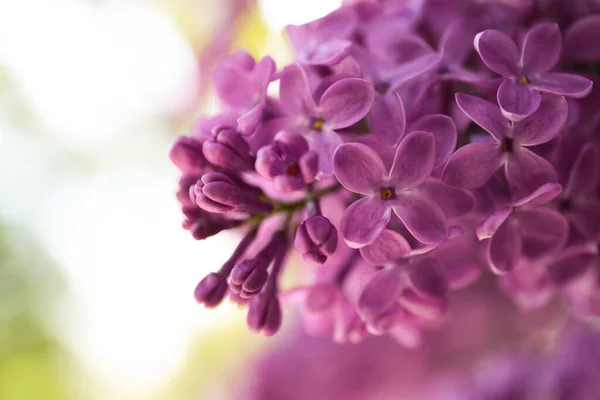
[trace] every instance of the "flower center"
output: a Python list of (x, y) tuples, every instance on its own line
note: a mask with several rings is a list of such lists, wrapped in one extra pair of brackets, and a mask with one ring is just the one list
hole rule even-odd
[(394, 198), (396, 197), (395, 194), (394, 188), (390, 187), (386, 188), (381, 188), (380, 191), (381, 199), (385, 200), (389, 200)]
[(527, 85), (529, 82), (526, 76), (521, 76), (519, 79), (519, 83), (522, 85)]
[(375, 90), (379, 93), (383, 95), (384, 95), (387, 93), (391, 86), (390, 83), (386, 82), (379, 82), (374, 85)]
[(501, 142), (501, 151), (504, 152), (512, 152), (513, 150), (513, 140), (512, 138), (504, 137)]
[(285, 172), (288, 176), (293, 177), (297, 177), (300, 173), (300, 169), (298, 165), (296, 164), (291, 164), (286, 167)]
[(313, 121), (311, 125), (312, 129), (316, 131), (321, 131), (324, 125), (324, 120), (320, 118), (318, 118)]

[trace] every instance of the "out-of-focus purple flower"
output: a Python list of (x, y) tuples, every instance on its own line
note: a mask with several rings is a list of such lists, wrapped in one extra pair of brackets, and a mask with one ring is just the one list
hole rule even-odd
[(600, 15), (590, 15), (579, 19), (569, 26), (565, 33), (564, 49), (565, 55), (568, 59), (579, 62), (596, 62), (600, 61), (600, 44), (596, 39), (600, 33)]
[(555, 210), (541, 206), (558, 196), (562, 188), (559, 184), (545, 184), (528, 196), (518, 200), (488, 216), (477, 228), (477, 235), (480, 240), (490, 238), (489, 255), (491, 266), (497, 273), (502, 273), (512, 270), (518, 262), (523, 253), (533, 258), (552, 250), (560, 249), (566, 242), (568, 230), (568, 224), (565, 218)]
[(238, 128), (243, 134), (248, 135), (252, 133), (261, 120), (267, 100), (267, 90), (275, 72), (275, 64), (271, 57), (265, 57), (257, 63), (249, 54), (240, 51), (222, 61), (216, 70), (214, 79), (216, 92), (226, 109), (241, 115), (238, 119)]
[(288, 25), (285, 29), (294, 50), (298, 62), (305, 64), (325, 65), (330, 66), (338, 63), (349, 54), (352, 42), (348, 39), (354, 29), (356, 21), (356, 17), (350, 8), (341, 8), (324, 17), (303, 25)]
[(318, 156), (316, 152), (309, 149), (307, 141), (301, 136), (283, 131), (276, 136), (272, 145), (262, 147), (257, 154), (256, 165), (256, 171), (266, 178), (274, 182), (275, 189), (281, 192), (289, 192), (302, 189), (316, 177), (318, 169)]
[(488, 30), (478, 33), (474, 41), (475, 48), (486, 65), (492, 70), (505, 78), (498, 90), (497, 97), (501, 110), (505, 117), (513, 121), (519, 121), (535, 112), (540, 106), (542, 100), (540, 92), (573, 97), (584, 97), (592, 90), (592, 82), (588, 79), (576, 74), (551, 72), (559, 60), (562, 48), (561, 34), (557, 25), (550, 23), (540, 23), (531, 28), (526, 34), (520, 52), (512, 39), (502, 32), (495, 30)]
[(550, 163), (527, 148), (548, 142), (558, 135), (567, 118), (567, 103), (563, 97), (555, 96), (544, 97), (538, 110), (527, 118), (519, 122), (511, 122), (503, 117), (498, 107), (492, 103), (474, 96), (458, 93), (455, 100), (468, 117), (492, 135), (493, 142), (472, 143), (458, 149), (450, 158), (444, 169), (443, 180), (450, 185), (466, 188), (476, 188), (485, 184), (500, 167), (504, 166), (507, 179), (512, 189), (522, 194), (528, 194), (544, 183), (557, 181), (556, 173)]

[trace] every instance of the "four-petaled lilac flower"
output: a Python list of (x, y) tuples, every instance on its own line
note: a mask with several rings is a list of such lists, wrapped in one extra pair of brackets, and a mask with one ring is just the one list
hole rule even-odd
[(474, 45), (481, 58), (488, 67), (505, 78), (498, 89), (497, 99), (503, 114), (512, 121), (519, 121), (535, 112), (540, 106), (542, 100), (540, 92), (555, 94), (578, 98), (584, 97), (591, 91), (593, 84), (590, 80), (577, 74), (550, 72), (559, 61), (562, 48), (562, 43), (560, 31), (557, 25), (552, 23), (541, 23), (532, 27), (526, 34), (520, 52), (514, 41), (508, 35), (496, 30), (486, 30), (477, 34), (474, 40)]
[(239, 52), (225, 59), (216, 70), (214, 78), (216, 92), (223, 104), (231, 111), (239, 114), (238, 123), (238, 129), (245, 135), (252, 134), (262, 117), (267, 101), (267, 90), (275, 72), (275, 64), (271, 57), (265, 57), (257, 63), (250, 55), (244, 52)]
[(324, 17), (306, 24), (298, 26), (294, 25), (289, 25), (285, 28), (286, 32), (295, 51), (296, 57), (299, 62), (303, 64), (324, 65), (330, 66), (338, 63), (349, 54), (352, 43), (348, 38), (354, 30), (356, 23), (356, 17), (350, 8), (341, 8)]
[(275, 189), (280, 192), (289, 192), (302, 189), (309, 183), (313, 181), (317, 173), (318, 165), (318, 156), (316, 152), (309, 150), (309, 146), (306, 140), (301, 136), (283, 131), (276, 136), (272, 145), (262, 147), (258, 152), (255, 166), (256, 170), (264, 177), (274, 182)]
[(289, 115), (286, 119), (286, 125), (292, 131), (304, 134), (310, 144), (311, 149), (318, 153), (319, 161), (319, 177), (330, 176), (332, 172), (332, 160), (335, 149), (344, 142), (335, 131), (353, 125), (367, 115), (373, 102), (374, 95), (372, 85), (368, 81), (357, 78), (343, 78), (337, 81), (327, 88), (316, 102), (313, 97), (305, 71), (298, 65), (291, 65), (283, 71), (280, 82), (280, 96), (283, 108)]
[(491, 238), (489, 246), (489, 259), (494, 270), (499, 273), (504, 273), (513, 269), (523, 255), (533, 258), (552, 250), (558, 250), (564, 245), (567, 238), (568, 224), (566, 220), (559, 212), (547, 207), (540, 207), (558, 196), (562, 189), (562, 185), (549, 183), (542, 186), (528, 196), (513, 202), (508, 206), (497, 211), (488, 216), (478, 227), (476, 231), (480, 240)]
[(374, 242), (389, 223), (392, 208), (413, 236), (420, 241), (427, 244), (440, 242), (448, 236), (448, 227), (446, 217), (439, 205), (433, 201), (419, 188), (431, 175), (435, 160), (435, 142), (432, 134), (428, 132), (418, 131), (410, 134), (401, 142), (396, 152), (393, 165), (388, 175), (382, 160), (374, 150), (363, 144), (355, 143), (345, 144), (339, 147), (334, 156), (334, 173), (339, 182), (350, 191), (366, 196), (355, 202), (345, 211), (340, 224), (341, 231), (349, 246), (359, 248)]
[(567, 102), (562, 96), (543, 96), (541, 105), (537, 111), (527, 118), (519, 122), (511, 122), (504, 118), (496, 105), (481, 98), (460, 93), (455, 96), (459, 106), (468, 117), (492, 135), (494, 141), (472, 143), (458, 149), (449, 159), (443, 173), (443, 179), (448, 185), (471, 189), (479, 187), (486, 183), (500, 167), (504, 166), (507, 179), (512, 188), (522, 194), (528, 194), (544, 183), (557, 181), (556, 173), (550, 163), (527, 148), (548, 142), (558, 135), (567, 118)]

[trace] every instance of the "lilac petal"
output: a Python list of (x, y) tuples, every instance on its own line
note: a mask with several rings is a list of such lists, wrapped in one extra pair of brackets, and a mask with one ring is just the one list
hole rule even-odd
[(298, 64), (292, 64), (284, 69), (281, 74), (280, 83), (280, 98), (282, 106), (288, 113), (294, 116), (306, 115), (315, 113), (317, 107), (312, 96), (311, 91), (305, 71)]
[(417, 293), (425, 297), (435, 299), (444, 299), (448, 292), (448, 282), (446, 278), (442, 267), (437, 259), (429, 257), (422, 260), (417, 264), (412, 266), (409, 274), (410, 282)]
[(448, 226), (446, 217), (440, 206), (417, 191), (406, 192), (394, 200), (394, 210), (397, 215), (402, 221), (408, 230), (416, 239), (425, 244), (437, 244), (448, 237)]
[(587, 96), (593, 88), (593, 83), (591, 80), (580, 75), (568, 73), (550, 72), (535, 76), (530, 77), (530, 85), (534, 88), (542, 92), (543, 92), (577, 98), (581, 98)]
[(518, 75), (519, 50), (512, 39), (504, 33), (494, 30), (486, 30), (477, 34), (474, 39), (474, 45), (475, 49), (479, 54), (484, 63), (492, 70), (497, 73), (506, 77), (513, 77)]
[(558, 178), (555, 170), (549, 162), (526, 148), (521, 148), (509, 155), (506, 164), (506, 177), (511, 188), (516, 196), (527, 195), (531, 193), (544, 184), (557, 182)]
[(596, 239), (600, 237), (600, 201), (595, 198), (591, 197), (585, 199), (585, 201), (578, 203), (576, 208), (571, 211), (571, 220), (575, 226), (584, 233), (587, 237)]
[(356, 193), (367, 194), (375, 192), (378, 189), (386, 174), (385, 167), (379, 155), (373, 149), (366, 145), (358, 143), (348, 143), (338, 147), (335, 153), (333, 167), (335, 176), (344, 187), (349, 190)]
[(510, 122), (503, 116), (499, 107), (495, 104), (479, 97), (474, 96), (462, 93), (457, 93), (455, 97), (457, 103), (460, 108), (471, 120), (491, 134), (495, 138), (499, 141), (509, 133), (510, 129)]
[(401, 64), (390, 72), (392, 84), (389, 90), (394, 90), (406, 83), (411, 81), (420, 76), (437, 68), (441, 60), (441, 55), (437, 53), (430, 53), (413, 60)]
[(373, 265), (383, 265), (389, 262), (408, 255), (411, 249), (409, 244), (403, 236), (397, 232), (386, 228), (377, 239), (371, 244), (360, 249), (361, 255), (366, 262)]
[(316, 177), (318, 179), (322, 179), (330, 177), (333, 175), (333, 160), (336, 149), (344, 143), (342, 139), (335, 131), (325, 129), (320, 132), (315, 132), (309, 136), (310, 147), (317, 153), (318, 161), (318, 173)]
[(490, 242), (489, 255), (493, 270), (497, 273), (505, 273), (513, 269), (517, 264), (521, 256), (522, 250), (522, 241), (519, 235), (518, 227), (509, 220), (503, 223), (496, 231)]
[(469, 213), (476, 207), (476, 200), (468, 191), (450, 186), (438, 179), (430, 178), (422, 185), (420, 190), (426, 191), (427, 195), (439, 205), (440, 205), (447, 217), (452, 218), (461, 216)]
[(595, 255), (583, 252), (572, 254), (570, 252), (566, 252), (566, 254), (560, 256), (550, 262), (547, 267), (547, 273), (552, 282), (561, 286), (571, 281), (582, 274), (587, 270), (594, 259)]
[(367, 115), (373, 103), (374, 97), (374, 92), (371, 83), (365, 80), (358, 78), (346, 78), (338, 81), (331, 85), (323, 94), (319, 102), (319, 107), (322, 111), (322, 115), (328, 126), (332, 129), (339, 129), (347, 127), (359, 121)]
[(563, 247), (566, 241), (568, 232), (568, 222), (560, 213), (552, 209), (543, 207), (524, 209), (519, 210), (515, 215), (518, 221), (520, 233), (524, 241), (524, 253), (531, 258), (536, 258), (547, 252), (559, 250)]
[(232, 63), (223, 63), (225, 64), (215, 70), (214, 80), (215, 86), (215, 90), (219, 98), (229, 107), (236, 109), (248, 109), (253, 103), (254, 89), (251, 84), (250, 79), (250, 74), (239, 66)]
[(375, 94), (373, 106), (369, 115), (369, 122), (371, 129), (375, 134), (378, 140), (387, 145), (395, 145), (398, 141), (404, 132), (406, 123), (406, 118), (402, 101), (399, 95), (395, 92), (390, 92), (383, 96), (378, 93)]
[(250, 109), (250, 110), (238, 118), (237, 122), (239, 123), (237, 125), (239, 132), (246, 136), (250, 135), (253, 133), (263, 117), (264, 111), (265, 101), (263, 100)]
[(568, 185), (565, 191), (570, 195), (577, 194), (577, 195), (588, 194), (597, 188), (600, 180), (600, 159), (598, 155), (598, 152), (594, 146), (588, 145), (581, 150), (572, 168), (571, 169), (568, 181)]
[(562, 40), (560, 30), (557, 24), (547, 22), (545, 23), (540, 23), (532, 27), (527, 33), (523, 41), (520, 64), (521, 64), (523, 73), (527, 74), (539, 72), (545, 72), (549, 71), (558, 63), (562, 48)]
[(362, 292), (358, 301), (358, 310), (362, 317), (367, 320), (371, 320), (378, 316), (392, 306), (397, 300), (401, 292), (402, 286), (401, 276), (396, 268), (382, 270), (374, 275)]
[(541, 102), (541, 96), (539, 92), (534, 89), (533, 85), (522, 85), (511, 80), (505, 79), (501, 84), (497, 93), (497, 100), (504, 116), (508, 119), (514, 122), (520, 121), (533, 113), (538, 109)]
[(396, 189), (409, 189), (418, 186), (431, 176), (433, 170), (435, 159), (435, 141), (431, 132), (416, 131), (411, 133), (403, 139), (396, 151), (389, 178), (392, 183), (396, 185)]
[(457, 64), (462, 65), (469, 56), (470, 52), (473, 50), (472, 45), (475, 33), (459, 20), (452, 23), (445, 29), (440, 42), (440, 49), (443, 53), (443, 57), (446, 64)]
[(568, 112), (568, 107), (566, 99), (561, 96), (543, 95), (540, 106), (537, 111), (525, 119), (519, 122), (514, 124), (513, 135), (520, 145), (527, 146), (533, 146), (545, 143), (551, 140), (558, 135), (567, 120)]
[(476, 230), (477, 238), (481, 240), (489, 238), (493, 236), (502, 224), (504, 224), (508, 217), (512, 214), (513, 210), (512, 207), (507, 207), (496, 211), (490, 215), (479, 224)]
[(500, 167), (504, 162), (502, 153), (500, 149), (496, 144), (486, 143), (472, 143), (458, 149), (450, 158), (444, 169), (442, 177), (443, 181), (452, 186), (468, 189), (474, 189), (480, 187), (488, 181)]
[(548, 183), (542, 185), (530, 194), (512, 203), (513, 206), (518, 207), (528, 204), (530, 206), (538, 206), (543, 205), (551, 201), (555, 198), (560, 194), (562, 190), (562, 186), (557, 183)]
[(366, 197), (355, 202), (346, 209), (343, 214), (340, 223), (340, 230), (348, 245), (353, 248), (360, 248), (372, 243), (376, 240), (387, 225), (391, 216), (391, 208), (381, 200), (373, 197)]
[(413, 124), (411, 126), (412, 131), (421, 131), (432, 132), (435, 143), (435, 152), (436, 154), (434, 166), (436, 168), (445, 164), (455, 149), (457, 141), (457, 132), (453, 121), (449, 116), (438, 114), (431, 114), (420, 119)]
[(314, 28), (315, 39), (319, 42), (324, 42), (336, 38), (348, 38), (356, 26), (356, 14), (350, 7), (342, 7), (313, 22), (307, 24)]
[(301, 60), (308, 64), (323, 65), (332, 66), (337, 64), (349, 54), (353, 42), (346, 40), (334, 39), (321, 44), (307, 57)]
[(577, 20), (567, 28), (565, 35), (565, 42), (564, 47), (565, 53), (565, 57), (572, 60), (589, 63), (600, 61), (600, 41), (597, 40), (600, 35), (600, 15), (588, 15)]

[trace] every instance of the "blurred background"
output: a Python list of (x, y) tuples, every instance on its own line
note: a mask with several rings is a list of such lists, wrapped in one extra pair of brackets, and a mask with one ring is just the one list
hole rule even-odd
[[(306, 339), (298, 333), (280, 335), (267, 341), (245, 330), (245, 314), (229, 303), (208, 312), (194, 302), (192, 292), (200, 278), (222, 263), (236, 241), (224, 234), (203, 242), (194, 241), (180, 226), (181, 215), (174, 196), (178, 174), (166, 155), (173, 137), (187, 132), (193, 119), (217, 109), (209, 82), (215, 63), (232, 49), (245, 48), (255, 56), (271, 54), (280, 67), (291, 59), (282, 34), (284, 25), (304, 23), (327, 14), (340, 4), (333, 0), (37, 0), (1, 0), (0, 13), (0, 400), (228, 399), (241, 388), (228, 382), (247, 382), (245, 370), (257, 352), (275, 351), (278, 345), (302, 350)], [(337, 359), (339, 349), (315, 340), (316, 358), (326, 354)], [(417, 379), (416, 354), (393, 349), (413, 361), (411, 379)], [(308, 367), (305, 357), (294, 356), (299, 368)], [(456, 353), (441, 351), (455, 361)], [(385, 341), (386, 350), (396, 346)]]

